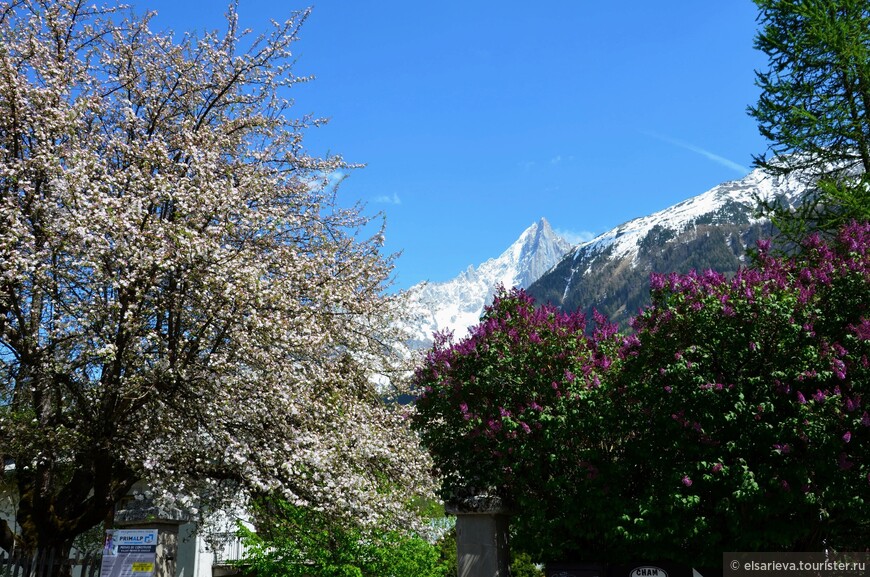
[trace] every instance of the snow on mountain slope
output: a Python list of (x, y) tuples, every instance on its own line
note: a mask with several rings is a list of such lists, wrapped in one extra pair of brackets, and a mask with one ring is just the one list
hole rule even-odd
[(649, 303), (649, 273), (654, 272), (684, 272), (711, 268), (726, 274), (735, 272), (746, 263), (746, 250), (773, 233), (769, 222), (757, 216), (757, 199), (793, 205), (801, 201), (807, 189), (806, 178), (796, 174), (788, 177), (773, 177), (757, 169), (742, 179), (723, 183), (699, 195), (652, 214), (631, 220), (573, 248), (563, 259), (528, 288), (528, 293), (540, 303), (551, 303), (567, 311), (582, 311), (588, 315), (597, 310), (622, 327), (627, 327), (632, 317)]
[(704, 193), (647, 216), (634, 219), (606, 232), (587, 242), (576, 246), (572, 252), (574, 259), (585, 253), (602, 252), (610, 246), (609, 259), (636, 258), (641, 240), (656, 226), (671, 230), (678, 230), (702, 217), (721, 211), (732, 204), (751, 214), (757, 204), (756, 196), (763, 200), (771, 200), (777, 197), (783, 198), (793, 204), (807, 188), (798, 176), (782, 177), (770, 176), (758, 168), (744, 178), (720, 184)]
[(498, 257), (488, 260), (477, 267), (470, 266), (453, 280), (440, 283), (421, 283), (410, 288), (408, 292), (412, 322), (407, 328), (412, 336), (409, 344), (414, 348), (424, 348), (431, 345), (433, 333), (451, 329), (457, 338), (464, 336), (468, 328), (478, 323), (481, 314), (485, 305), (489, 303), (497, 286), (526, 288), (555, 264), (560, 261), (571, 248), (571, 244), (556, 234), (546, 220), (542, 218), (524, 231), (516, 241)]

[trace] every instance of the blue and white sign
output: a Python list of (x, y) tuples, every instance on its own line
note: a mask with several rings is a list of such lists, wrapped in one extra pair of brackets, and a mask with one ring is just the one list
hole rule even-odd
[(156, 567), (156, 556), (158, 540), (158, 529), (120, 529), (107, 531), (101, 567), (101, 577), (153, 577)]

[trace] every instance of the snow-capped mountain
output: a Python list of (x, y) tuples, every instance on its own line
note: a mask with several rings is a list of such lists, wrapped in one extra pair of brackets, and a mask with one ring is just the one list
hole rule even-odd
[(796, 200), (806, 188), (797, 178), (772, 177), (756, 169), (744, 178), (720, 184), (704, 193), (681, 202), (664, 210), (626, 222), (575, 248), (571, 255), (574, 260), (588, 253), (600, 254), (606, 250), (611, 258), (631, 258), (635, 265), (643, 240), (656, 227), (676, 231), (699, 224), (736, 224), (735, 219), (756, 223), (763, 222), (753, 215), (757, 205), (756, 198), (771, 200), (784, 197), (790, 201)]
[(713, 269), (725, 273), (735, 272), (740, 265), (745, 263), (747, 247), (754, 246), (755, 240), (772, 235), (769, 223), (756, 216), (757, 199), (774, 200), (791, 204), (797, 203), (807, 187), (798, 176), (774, 177), (756, 169), (744, 178), (719, 185), (702, 194), (650, 215), (628, 221), (571, 250), (561, 262), (531, 285), (528, 290), (539, 303), (550, 302), (566, 310), (583, 310), (589, 313), (594, 308), (623, 326), (648, 301), (649, 273)]
[(560, 260), (572, 248), (571, 244), (556, 234), (546, 219), (542, 218), (523, 232), (515, 242), (497, 258), (490, 259), (476, 267), (470, 266), (453, 280), (440, 283), (422, 283), (409, 288), (409, 295), (412, 323), (408, 328), (412, 335), (410, 346), (420, 348), (430, 346), (434, 332), (452, 330), (457, 338), (464, 336), (470, 326), (476, 325), (485, 305), (489, 303), (497, 286), (526, 288)]
[(743, 178), (718, 185), (704, 193), (652, 214), (628, 221), (587, 242), (574, 246), (555, 234), (547, 221), (542, 219), (524, 231), (512, 245), (498, 257), (468, 268), (453, 280), (441, 283), (421, 283), (408, 290), (412, 323), (406, 327), (412, 335), (409, 344), (413, 349), (431, 346), (433, 332), (450, 329), (458, 339), (466, 334), (468, 327), (475, 325), (497, 286), (525, 288), (540, 303), (552, 302), (564, 310), (585, 310), (589, 316), (594, 308), (625, 328), (629, 319), (649, 302), (649, 272), (684, 272), (711, 268), (726, 274), (734, 272), (746, 262), (746, 250), (759, 239), (772, 236), (770, 223), (756, 216), (757, 199), (790, 203), (798, 203), (807, 188), (799, 176), (777, 177), (755, 170)]

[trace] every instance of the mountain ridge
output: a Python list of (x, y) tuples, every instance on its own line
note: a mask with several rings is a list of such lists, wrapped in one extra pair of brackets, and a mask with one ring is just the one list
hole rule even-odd
[(411, 321), (406, 328), (411, 334), (409, 345), (413, 348), (424, 348), (431, 345), (433, 333), (452, 329), (456, 338), (461, 338), (469, 327), (477, 324), (485, 306), (491, 302), (494, 291), (498, 286), (526, 288), (559, 261), (573, 247), (568, 241), (555, 233), (546, 218), (542, 217), (523, 231), (517, 239), (500, 255), (476, 266), (471, 265), (452, 280), (435, 283), (419, 283), (408, 289), (408, 293)]
[(562, 261), (528, 287), (528, 292), (540, 303), (551, 303), (564, 310), (582, 310), (590, 316), (595, 309), (626, 329), (631, 317), (649, 302), (649, 273), (654, 272), (685, 272), (712, 268), (728, 275), (747, 263), (747, 250), (759, 239), (772, 236), (771, 223), (755, 214), (759, 200), (786, 202), (792, 205), (800, 200), (807, 188), (799, 176), (775, 177), (757, 169), (740, 179), (728, 181), (665, 209), (627, 221), (587, 242), (575, 246)]

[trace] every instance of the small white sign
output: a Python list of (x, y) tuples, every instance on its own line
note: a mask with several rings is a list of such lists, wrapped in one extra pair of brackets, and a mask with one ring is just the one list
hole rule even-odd
[(630, 574), (630, 577), (668, 577), (668, 573), (664, 569), (654, 566), (641, 566), (633, 569)]

